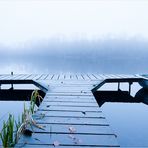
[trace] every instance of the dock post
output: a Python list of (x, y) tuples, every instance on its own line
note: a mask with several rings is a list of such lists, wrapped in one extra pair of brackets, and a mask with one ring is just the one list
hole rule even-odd
[(129, 82), (129, 96), (131, 92), (131, 86), (133, 83), (134, 82)]
[[(11, 84), (11, 88), (13, 91), (13, 84)], [(11, 76), (13, 77), (13, 72), (11, 72)]]
[(120, 82), (118, 82), (118, 92), (120, 89)]

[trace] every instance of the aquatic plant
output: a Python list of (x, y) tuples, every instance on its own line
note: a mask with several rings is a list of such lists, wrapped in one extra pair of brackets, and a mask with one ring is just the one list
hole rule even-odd
[(14, 131), (14, 115), (13, 117), (10, 113), (9, 116), (9, 117), (6, 123), (4, 120), (2, 130), (0, 134), (0, 139), (1, 137), (2, 143), (4, 148), (9, 147), (10, 147), (14, 146), (15, 142)]
[(38, 90), (34, 90), (31, 95), (30, 106), (30, 110), (32, 114), (34, 114), (35, 106), (37, 101), (39, 101), (39, 105), (40, 104), (42, 99), (43, 99), (39, 94)]
[[(17, 131), (16, 138), (16, 140), (17, 142), (21, 134), (24, 134), (28, 136), (31, 136), (33, 132), (33, 130), (32, 126), (34, 126), (43, 130), (44, 130), (43, 127), (39, 125), (33, 120), (32, 116), (32, 112), (34, 112), (34, 108), (33, 108), (34, 106), (32, 107), (31, 105), (33, 105), (35, 104), (30, 104), (30, 106), (29, 110), (28, 108), (27, 110), (24, 104), (24, 112), (22, 114), (22, 122), (19, 127)], [(30, 129), (31, 127), (31, 131)]]
[[(32, 125), (36, 127), (44, 130), (42, 126), (39, 125), (33, 120), (32, 115), (34, 113), (35, 109), (35, 104), (37, 99), (42, 99), (42, 98), (39, 94), (37, 90), (34, 90), (31, 95), (30, 105), (29, 109), (26, 108), (25, 101), (24, 104), (24, 109), (22, 113), (21, 118), (19, 115), (18, 120), (19, 121), (14, 120), (14, 116), (13, 116), (10, 114), (9, 113), (9, 117), (6, 123), (4, 120), (3, 125), (3, 127), (1, 132), (0, 135), (1, 140), (4, 148), (8, 147), (12, 147), (17, 143), (20, 136), (23, 133), (29, 135), (30, 137), (33, 131)], [(32, 130), (28, 129), (26, 129), (30, 126)]]

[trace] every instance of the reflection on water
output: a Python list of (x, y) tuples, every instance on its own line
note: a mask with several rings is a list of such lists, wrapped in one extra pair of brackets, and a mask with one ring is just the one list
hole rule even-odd
[[(19, 116), (21, 116), (22, 113), (24, 108), (24, 102), (26, 107), (29, 107), (30, 101), (5, 101), (0, 101), (0, 130), (2, 126), (4, 120), (8, 120), (7, 119), (9, 115), (10, 114), (14, 115), (15, 119), (17, 120)], [(31, 91), (35, 89), (39, 89), (37, 87), (32, 84), (14, 84), (13, 86), (15, 90), (29, 90)], [(7, 90), (11, 88), (11, 85), (7, 84), (3, 84), (2, 86), (1, 84), (1, 89), (3, 90)], [(15, 100), (25, 100), (23, 95), (22, 98), (14, 98), (16, 99), (12, 98)], [(0, 100), (6, 100), (9, 98), (0, 98)], [(30, 95), (29, 97), (25, 99), (26, 100), (28, 99), (29, 100), (30, 98), (29, 99)], [(11, 96), (13, 96), (12, 93)]]
[[(103, 111), (107, 119), (115, 133), (118, 135), (119, 144), (124, 147), (148, 147), (148, 139), (147, 141), (148, 133), (148, 117), (147, 119), (148, 111), (148, 106), (142, 103), (104, 103), (101, 108)], [(141, 87), (137, 84), (134, 84), (132, 87), (132, 94), (134, 97), (136, 93), (140, 88)], [(123, 86), (121, 87), (125, 89), (126, 91), (127, 87)], [(109, 86), (106, 88), (109, 89)]]
[(103, 111), (114, 132), (118, 135), (118, 139), (119, 143), (121, 146), (130, 147), (137, 147), (135, 146), (144, 147), (148, 147), (148, 139), (147, 141), (148, 135), (148, 117), (147, 119), (148, 111), (148, 106), (142, 103), (137, 104), (123, 103), (106, 103), (101, 107)]
[(26, 107), (29, 107), (29, 101), (24, 101), (26, 102), (22, 101), (0, 101), (0, 130), (2, 126), (4, 120), (6, 121), (9, 115), (10, 114), (14, 115), (15, 119), (17, 120), (19, 116), (21, 116), (22, 111), (23, 113), (24, 105), (25, 102)]

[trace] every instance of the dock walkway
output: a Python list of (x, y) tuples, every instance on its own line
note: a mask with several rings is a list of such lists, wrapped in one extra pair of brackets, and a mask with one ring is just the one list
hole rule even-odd
[(118, 79), (127, 78), (138, 78), (141, 76), (131, 75), (98, 75), (94, 74), (86, 75), (51, 75), (47, 74), (37, 75), (25, 75), (14, 75), (13, 76), (7, 75), (0, 75), (0, 80), (33, 80), (43, 84), (48, 85), (48, 90), (41, 105), (39, 107), (37, 111), (33, 116), (34, 120), (40, 125), (43, 126), (44, 130), (33, 127), (33, 134), (29, 137), (22, 135), (16, 147), (50, 147), (73, 148), (83, 148), (114, 147), (119, 147), (116, 134), (112, 131), (110, 126), (98, 105), (93, 95), (91, 90), (106, 79), (113, 79), (120, 78)]

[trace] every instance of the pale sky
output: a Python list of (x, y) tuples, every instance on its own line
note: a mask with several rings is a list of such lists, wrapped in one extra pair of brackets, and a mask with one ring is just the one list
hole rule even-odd
[(92, 40), (108, 38), (124, 38), (126, 39), (135, 37), (138, 38), (144, 38), (148, 41), (148, 1), (140, 0), (124, 0), (120, 1), (114, 0), (79, 0), (72, 1), (72, 0), (67, 1), (59, 0), (41, 0), (13, 1), (15, 0), (10, 1), (8, 0), (4, 1), (0, 0), (0, 45), (11, 46), (17, 45), (28, 42), (52, 39), (70, 40), (74, 40), (87, 39)]

